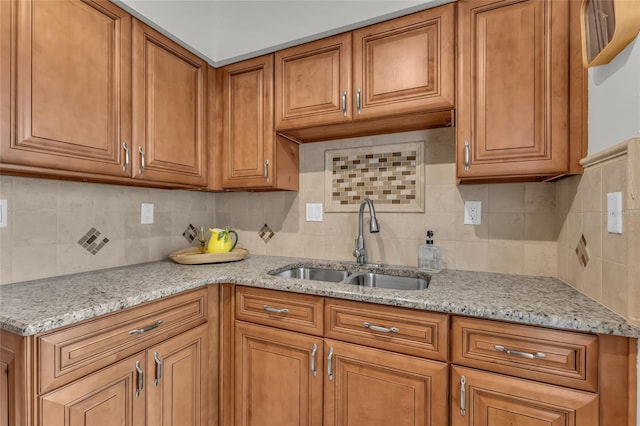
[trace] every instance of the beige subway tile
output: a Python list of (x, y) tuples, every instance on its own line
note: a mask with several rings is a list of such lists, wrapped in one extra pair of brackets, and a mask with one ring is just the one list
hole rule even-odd
[(94, 212), (94, 203), (95, 197), (100, 193), (96, 193), (97, 185), (83, 182), (74, 182), (60, 181), (58, 189), (57, 209), (59, 213), (65, 212), (80, 213), (87, 215), (93, 216)]
[(424, 181), (426, 185), (445, 185), (449, 184), (454, 185), (456, 184), (456, 174), (455, 163), (434, 164), (426, 163), (424, 169)]
[(137, 264), (151, 261), (150, 252), (150, 238), (136, 238), (132, 239), (128, 238), (124, 240), (125, 263), (126, 265)]
[(612, 234), (607, 231), (607, 216), (603, 214), (601, 217), (602, 221), (602, 256), (604, 260), (626, 265), (628, 252), (627, 245), (627, 235), (625, 232), (627, 221), (627, 215), (623, 215), (623, 234)]
[(14, 211), (12, 235), (12, 243), (14, 247), (30, 247), (40, 245), (55, 245), (57, 242), (57, 224), (58, 216), (55, 210), (48, 210), (20, 211)]
[(525, 226), (524, 239), (535, 241), (551, 241), (555, 242), (558, 238), (558, 234), (556, 222), (557, 218), (555, 212), (539, 212), (535, 213), (525, 213)]
[(628, 319), (636, 324), (640, 324), (640, 284), (638, 280), (640, 276), (640, 209), (628, 212), (627, 225), (628, 255), (627, 268), (628, 268), (627, 275), (628, 279), (627, 283), (629, 291), (628, 292)]
[[(249, 231), (237, 230), (238, 236), (238, 246), (248, 249), (251, 253), (261, 255), (265, 255), (267, 252), (267, 246), (271, 241), (269, 243), (265, 243), (259, 236), (257, 232)], [(276, 235), (272, 238), (277, 238), (277, 233)]]
[(94, 218), (92, 214), (69, 212), (61, 212), (57, 220), (57, 243), (61, 245), (76, 244), (94, 225)]
[(89, 271), (93, 269), (93, 259), (94, 255), (90, 253), (77, 243), (75, 244), (64, 243), (57, 246), (57, 270), (56, 275), (64, 275)]
[(325, 151), (327, 148), (326, 143), (314, 143), (310, 144), (300, 144), (300, 172), (303, 173), (324, 171), (325, 161)]
[(525, 188), (524, 184), (514, 183), (508, 184), (497, 184), (489, 185), (489, 205), (486, 212), (493, 213), (524, 213), (525, 192)]
[[(120, 202), (122, 207), (122, 211), (126, 213), (136, 213), (140, 214), (141, 206), (142, 203), (150, 203), (149, 188), (125, 187), (124, 198)], [(192, 207), (188, 204), (184, 205), (185, 209), (189, 209)], [(177, 194), (173, 196), (179, 196)], [(184, 192), (182, 191), (176, 191), (179, 192)]]
[(456, 201), (457, 191), (455, 185), (425, 185), (425, 212), (454, 212), (456, 208)]
[(297, 257), (302, 253), (304, 249), (302, 241), (297, 234), (279, 232), (269, 243), (265, 245), (266, 250), (266, 254), (276, 256), (286, 256)]
[(602, 285), (603, 304), (613, 311), (626, 318), (628, 315), (628, 304), (627, 269), (625, 265), (604, 260), (602, 265), (603, 287)]
[[(602, 166), (602, 200), (606, 200), (606, 194), (612, 192), (621, 192), (625, 193), (627, 190), (627, 160), (625, 156), (624, 158), (604, 163)], [(623, 209), (625, 209), (626, 205), (623, 205)]]
[(590, 297), (596, 301), (602, 303), (603, 299), (602, 290), (603, 292), (603, 260), (599, 257), (592, 257), (583, 272), (583, 293)]
[(550, 242), (546, 243), (524, 243), (524, 262), (523, 273), (527, 275), (554, 277), (558, 277), (558, 245), (554, 242)]
[(583, 198), (583, 211), (591, 213), (599, 212), (603, 212), (602, 183), (602, 169), (598, 165), (597, 166), (585, 168), (583, 177), (581, 181)]
[(567, 247), (573, 251), (576, 247), (579, 242), (584, 230), (583, 225), (583, 221), (584, 215), (581, 213), (569, 213), (567, 217)]
[(184, 247), (175, 247), (173, 244), (173, 238), (169, 236), (153, 236), (149, 238), (149, 257), (150, 261), (153, 261), (169, 259), (169, 255), (173, 252)]
[(561, 180), (555, 183), (556, 187), (556, 211), (558, 214), (559, 218), (565, 217), (569, 211), (569, 181), (576, 178), (572, 176)]
[(525, 256), (524, 247), (524, 243), (516, 243), (501, 241), (489, 241), (488, 248), (488, 270), (491, 272), (495, 272), (515, 274), (523, 274), (524, 270), (524, 260)]
[(11, 204), (13, 204), (11, 200), (12, 195), (13, 181), (21, 178), (15, 178), (11, 176), (6, 176), (2, 175), (0, 178), (0, 198), (5, 199), (9, 199)]
[(167, 211), (161, 212), (154, 212), (154, 223), (150, 225), (149, 237), (153, 238), (166, 237), (172, 237), (172, 213)]
[(525, 213), (556, 213), (556, 188), (555, 184), (549, 183), (528, 183), (524, 185), (525, 191)]
[(628, 142), (627, 166), (628, 170), (627, 171), (628, 184), (626, 198), (623, 202), (628, 210), (640, 210), (640, 138), (634, 138)]
[[(443, 269), (456, 269), (456, 242), (454, 241), (439, 240), (436, 245), (441, 248), (442, 252), (443, 262)], [(416, 262), (417, 260), (417, 252), (416, 254)], [(422, 241), (420, 245), (424, 244)]]
[(484, 272), (488, 271), (489, 265), (489, 258), (488, 249), (489, 243), (486, 241), (482, 241), (478, 242), (456, 242), (455, 251), (456, 249), (456, 265), (455, 269), (477, 271)]
[(101, 185), (97, 184), (95, 188), (94, 202), (96, 215), (100, 212), (105, 213), (117, 212), (122, 213), (127, 212), (129, 207), (123, 200), (125, 199), (126, 187), (113, 185)]
[(583, 271), (582, 267), (579, 263), (574, 249), (568, 253), (568, 272), (567, 283), (575, 288), (580, 291), (583, 291)]
[(12, 246), (10, 240), (0, 239), (0, 285), (9, 283), (13, 282), (12, 273), (12, 265), (13, 251)]
[(489, 236), (489, 215), (484, 213), (481, 216), (481, 225), (470, 225), (464, 224), (464, 211), (458, 211), (455, 215), (455, 240), (460, 241), (476, 241), (487, 240)]
[(581, 190), (582, 186), (581, 183), (582, 175), (571, 176), (568, 180), (567, 200), (568, 206), (568, 212), (575, 213), (583, 213), (583, 195)]
[(559, 221), (557, 225), (559, 230), (558, 233), (558, 237), (557, 241), (560, 247), (567, 248), (569, 247), (568, 240), (568, 230), (569, 226), (568, 219), (568, 215)]
[[(300, 220), (304, 219), (304, 215), (301, 216), (300, 212), (302, 212), (303, 207), (297, 192), (285, 192), (283, 201), (284, 205), (284, 219), (282, 225), (282, 232), (297, 233), (301, 232), (301, 227)], [(324, 211), (326, 207), (323, 202), (323, 218), (327, 217), (326, 211)]]
[(558, 250), (558, 278), (568, 284), (569, 284), (569, 275), (568, 270), (569, 258), (571, 254), (575, 252), (565, 247), (560, 247), (559, 245)]
[(91, 262), (92, 269), (102, 269), (122, 266), (126, 264), (125, 239), (115, 240), (110, 239), (96, 255), (91, 258)]
[(525, 213), (489, 213), (488, 217), (489, 227), (489, 240), (524, 240), (525, 222)]
[(57, 275), (57, 244), (42, 245), (22, 246), (23, 247), (14, 246), (12, 252), (12, 274), (13, 282), (19, 282), (48, 277), (52, 277)]
[(148, 192), (147, 202), (154, 203), (154, 213), (171, 212), (178, 207), (177, 199), (176, 194), (183, 191), (171, 191), (163, 189), (149, 189)]
[(331, 255), (336, 256), (338, 251), (339, 253), (346, 242), (337, 242), (335, 239), (331, 238), (329, 243), (330, 251), (325, 254), (325, 239), (323, 235), (303, 235), (301, 238), (303, 249), (301, 253), (302, 257), (324, 259)]
[(12, 185), (12, 195), (13, 211), (16, 213), (27, 211), (33, 212), (34, 211), (57, 210), (58, 181), (45, 179), (19, 178), (14, 178)]
[(457, 187), (458, 195), (456, 205), (456, 211), (463, 211), (465, 201), (480, 201), (482, 204), (482, 210), (485, 214), (489, 212), (489, 185), (460, 185)]
[[(126, 235), (125, 212), (109, 212), (96, 210), (95, 217), (95, 228), (103, 235), (111, 240), (124, 239)], [(83, 235), (91, 229), (87, 227), (82, 234)], [(139, 223), (140, 217), (138, 214), (137, 220)]]
[(140, 212), (134, 213), (124, 213), (125, 227), (125, 239), (148, 239), (151, 235), (151, 230), (153, 226), (152, 224), (141, 224)]
[(450, 213), (429, 213), (424, 216), (423, 227), (416, 236), (424, 236), (426, 230), (432, 230), (434, 233), (434, 237), (435, 241), (442, 240), (455, 240), (456, 230), (455, 215)]
[(592, 256), (602, 257), (602, 213), (583, 213), (583, 234), (587, 243), (587, 245)]

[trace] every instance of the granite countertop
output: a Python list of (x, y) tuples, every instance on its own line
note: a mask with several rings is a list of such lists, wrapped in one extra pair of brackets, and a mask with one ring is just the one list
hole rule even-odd
[[(450, 270), (434, 274), (428, 289), (415, 291), (368, 288), (345, 284), (276, 277), (266, 273), (290, 264), (336, 265), (336, 261), (254, 255), (239, 262), (199, 265), (180, 265), (168, 260), (0, 286), (0, 328), (25, 336), (37, 334), (80, 321), (209, 284), (230, 283), (412, 308), (524, 323), (554, 328), (625, 336), (636, 338), (640, 337), (640, 327), (628, 323), (621, 317), (557, 279), (551, 278)], [(392, 271), (400, 268), (415, 271), (414, 268), (386, 267)]]

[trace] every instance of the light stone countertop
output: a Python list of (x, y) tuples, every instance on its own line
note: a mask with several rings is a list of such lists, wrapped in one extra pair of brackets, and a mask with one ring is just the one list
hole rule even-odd
[[(640, 327), (628, 323), (621, 317), (557, 279), (551, 278), (451, 270), (435, 273), (427, 290), (407, 291), (360, 287), (354, 285), (286, 278), (271, 276), (266, 272), (292, 264), (328, 266), (337, 262), (311, 259), (250, 255), (245, 260), (237, 262), (202, 265), (180, 265), (168, 260), (0, 286), (0, 328), (25, 336), (36, 334), (195, 288), (216, 283), (230, 283), (419, 309), (544, 326), (552, 328), (618, 335), (636, 338), (640, 337)], [(388, 266), (388, 270), (398, 269), (416, 271), (412, 268)]]

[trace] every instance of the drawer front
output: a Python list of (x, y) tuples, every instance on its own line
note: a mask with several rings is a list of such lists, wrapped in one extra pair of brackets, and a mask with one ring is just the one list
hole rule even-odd
[(207, 289), (200, 289), (110, 314), (106, 315), (39, 336), (37, 340), (39, 351), (39, 372), (40, 392), (47, 391), (86, 375), (152, 345), (196, 326), (207, 322)]
[(365, 303), (333, 299), (328, 299), (325, 308), (325, 323), (326, 337), (411, 355), (443, 361), (447, 361), (447, 348), (448, 314), (437, 313)]
[(452, 321), (452, 363), (501, 373), (589, 391), (597, 391), (598, 341), (597, 336), (580, 333), (545, 329), (533, 326), (521, 325), (472, 318), (454, 317)]
[(315, 335), (322, 336), (323, 297), (318, 296), (298, 294), (274, 290), (236, 286), (236, 319)]

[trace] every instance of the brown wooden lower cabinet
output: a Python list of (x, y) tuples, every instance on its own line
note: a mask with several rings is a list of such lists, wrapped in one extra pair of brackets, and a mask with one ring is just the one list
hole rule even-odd
[(598, 394), (590, 393), (556, 386), (462, 367), (453, 366), (451, 377), (451, 426), (503, 426), (507, 425), (530, 426), (599, 426)]
[(203, 398), (206, 394), (208, 376), (204, 367), (207, 363), (207, 325), (202, 325), (163, 342), (135, 355), (44, 395), (39, 398), (41, 425), (88, 426), (125, 426), (150, 425), (159, 426), (208, 425), (207, 413)]

